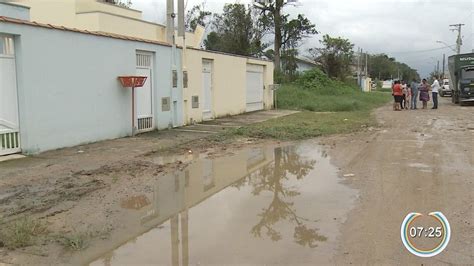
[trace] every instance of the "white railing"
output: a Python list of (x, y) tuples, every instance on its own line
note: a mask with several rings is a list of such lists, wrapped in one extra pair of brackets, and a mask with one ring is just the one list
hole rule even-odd
[(6, 129), (0, 129), (0, 156), (10, 154), (17, 153), (21, 152), (20, 139), (20, 134), (18, 130)]

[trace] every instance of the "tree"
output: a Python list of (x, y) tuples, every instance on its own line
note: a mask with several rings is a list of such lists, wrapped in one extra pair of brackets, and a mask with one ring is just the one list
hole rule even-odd
[(267, 17), (268, 21), (273, 21), (274, 29), (274, 54), (275, 72), (281, 72), (280, 52), (282, 43), (282, 19), (281, 12), (283, 7), (289, 3), (284, 0), (271, 0), (269, 1), (259, 1), (254, 4), (255, 7), (261, 10), (263, 17)]
[(313, 48), (309, 49), (309, 52), (313, 58), (314, 62), (319, 62), (322, 66), (324, 71), (329, 77), (344, 80), (350, 72), (350, 65), (352, 62), (354, 54), (353, 49), (354, 45), (349, 40), (340, 37), (334, 38), (326, 34), (320, 42), (324, 46), (321, 48)]
[(116, 5), (122, 7), (126, 8), (130, 8), (132, 5), (132, 1), (130, 0), (104, 0), (104, 2)]
[(396, 59), (385, 54), (377, 54), (375, 55), (371, 55), (369, 61), (369, 75), (380, 80), (397, 79), (399, 78), (408, 81), (414, 79), (419, 79), (419, 75), (417, 71), (413, 69), (404, 63), (397, 62)]
[(208, 22), (208, 18), (212, 15), (212, 13), (204, 10), (204, 3), (200, 4), (202, 5), (196, 5), (189, 10), (186, 15), (185, 20), (185, 26), (187, 31), (194, 32), (197, 26), (199, 25), (205, 27)]
[(289, 15), (282, 16), (282, 23), (283, 21), (281, 36), (282, 34), (281, 47), (283, 50), (294, 49), (298, 47), (303, 39), (318, 33), (316, 29), (314, 24), (312, 24), (310, 20), (300, 13), (295, 19), (289, 20)]
[(291, 80), (295, 77), (296, 71), (298, 66), (296, 61), (298, 54), (298, 50), (296, 49), (286, 49), (282, 51), (281, 56), (282, 68), (282, 72)]
[(214, 14), (214, 20), (212, 24), (214, 30), (208, 36), (204, 43), (207, 50), (213, 50), (247, 56), (262, 56), (264, 49), (269, 46), (261, 41), (266, 30), (256, 12), (251, 8), (247, 8), (242, 4), (225, 4), (222, 14)]
[[(282, 15), (282, 10), (284, 6), (292, 3), (296, 1), (280, 0), (271, 0), (267, 1), (256, 1), (254, 6), (261, 11), (262, 19), (268, 27), (272, 29), (274, 36), (274, 44), (273, 55), (275, 66), (275, 72), (281, 72), (282, 65), (287, 63), (281, 63), (282, 53), (282, 49), (287, 56), (289, 52), (284, 50), (292, 49), (296, 49), (302, 39), (312, 34), (316, 34), (315, 26), (303, 15), (299, 14), (296, 19), (289, 20), (289, 15)], [(297, 58), (293, 58), (294, 61)]]
[[(290, 15), (281, 15), (282, 23), (281, 32), (280, 61), (281, 67), (280, 71), (292, 80), (297, 68), (296, 61), (298, 54), (298, 49), (303, 39), (318, 33), (311, 21), (300, 13), (296, 18), (290, 20)], [(263, 24), (269, 29), (275, 29), (273, 15), (269, 14), (261, 18)], [(270, 51), (274, 54), (270, 56), (268, 51), (265, 53), (266, 57), (273, 60), (275, 59), (275, 50)], [(273, 30), (270, 31), (274, 34)]]

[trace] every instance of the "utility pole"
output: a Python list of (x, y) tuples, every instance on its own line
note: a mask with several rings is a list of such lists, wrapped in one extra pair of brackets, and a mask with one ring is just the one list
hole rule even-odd
[(367, 78), (368, 74), (368, 54), (366, 51), (365, 57), (366, 57), (365, 71), (365, 75)]
[(357, 47), (357, 79), (359, 79), (360, 67), (360, 47)]
[(360, 86), (360, 71), (361, 73), (360, 66), (360, 54), (362, 49), (359, 47), (357, 47), (357, 86), (361, 87)]
[(437, 66), (436, 75), (439, 76), (439, 71), (440, 69), (439, 64), (440, 66), (439, 62), (440, 63), (438, 59), (437, 64)]
[(443, 80), (445, 78), (444, 74), (445, 76), (445, 54), (443, 54), (443, 59), (442, 68), (442, 72)]
[(462, 26), (466, 25), (464, 24), (452, 24), (451, 26), (450, 24), (451, 30), (452, 32), (457, 31), (458, 33), (457, 42), (456, 40), (457, 50), (456, 48), (457, 54), (460, 54), (461, 52), (462, 40), (461, 29), (462, 31)]

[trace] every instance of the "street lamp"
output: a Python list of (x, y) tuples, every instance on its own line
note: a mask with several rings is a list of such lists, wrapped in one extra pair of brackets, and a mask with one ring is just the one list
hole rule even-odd
[(451, 47), (455, 45), (450, 45), (445, 42), (439, 40), (435, 42), (438, 43), (446, 45), (444, 46), (448, 48), (449, 48), (453, 51), (457, 53), (456, 49), (455, 49)]

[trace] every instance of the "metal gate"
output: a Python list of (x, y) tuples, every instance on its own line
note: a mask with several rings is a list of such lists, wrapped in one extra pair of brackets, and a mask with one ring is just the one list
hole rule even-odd
[(4, 35), (0, 35), (0, 156), (15, 153), (21, 152), (19, 127), (18, 106), (17, 90), (16, 71), (14, 47), (14, 41), (12, 36)]
[(136, 123), (138, 132), (143, 132), (150, 131), (154, 129), (153, 103), (153, 79), (152, 81), (153, 68), (152, 59), (153, 55), (149, 53), (141, 52), (136, 54), (137, 75), (148, 77), (143, 87), (136, 89), (136, 96), (137, 119)]

